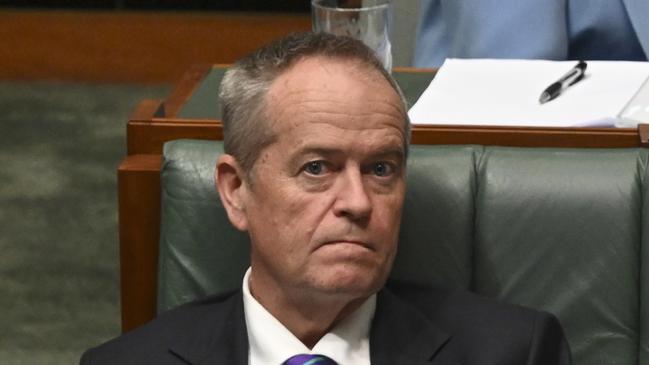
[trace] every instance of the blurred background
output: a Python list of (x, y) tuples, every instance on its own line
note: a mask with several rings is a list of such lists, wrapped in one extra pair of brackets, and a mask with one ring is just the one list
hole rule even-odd
[[(117, 165), (125, 155), (125, 127), (130, 112), (141, 99), (164, 99), (185, 71), (193, 64), (230, 63), (263, 43), (293, 31), (311, 29), (309, 0), (266, 1), (258, 0), (75, 0), (0, 1), (0, 203), (0, 364), (75, 364), (83, 350), (120, 334), (116, 174)], [(393, 45), (395, 66), (410, 66), (419, 1), (395, 1)]]

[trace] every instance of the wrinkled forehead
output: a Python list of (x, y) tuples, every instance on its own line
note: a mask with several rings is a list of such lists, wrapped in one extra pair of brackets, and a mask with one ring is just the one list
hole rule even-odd
[[(272, 129), (279, 133), (286, 128), (294, 127), (296, 123), (307, 122), (315, 117), (319, 120), (326, 120), (335, 114), (346, 113), (350, 123), (365, 116), (377, 117), (365, 120), (361, 127), (374, 128), (378, 126), (372, 123), (391, 124), (405, 133), (405, 110), (399, 95), (381, 73), (373, 68), (356, 60), (341, 59), (318, 56), (302, 59), (281, 74), (271, 83), (266, 99), (267, 110)], [(310, 113), (311, 118), (300, 118), (301, 113)]]

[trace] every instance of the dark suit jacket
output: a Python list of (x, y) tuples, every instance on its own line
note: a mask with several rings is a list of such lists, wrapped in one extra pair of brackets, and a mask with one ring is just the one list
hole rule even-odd
[[(394, 364), (473, 365), (570, 365), (570, 353), (561, 328), (556, 318), (546, 313), (500, 303), (465, 292), (428, 289), (424, 291), (408, 290), (398, 292), (398, 296), (387, 290), (379, 293), (370, 335), (371, 361), (373, 365)], [(248, 365), (248, 346), (241, 290), (228, 295), (213, 297), (182, 306), (161, 315), (150, 323), (100, 346), (87, 351), (81, 359), (81, 365), (100, 364), (229, 364)]]

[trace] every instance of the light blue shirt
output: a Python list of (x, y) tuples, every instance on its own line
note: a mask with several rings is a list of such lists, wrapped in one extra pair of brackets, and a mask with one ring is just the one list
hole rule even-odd
[(646, 60), (649, 53), (649, 0), (421, 0), (421, 17), (417, 37), (414, 65), (418, 67), (439, 67), (446, 58), (511, 58), (565, 60), (581, 59), (596, 60)]

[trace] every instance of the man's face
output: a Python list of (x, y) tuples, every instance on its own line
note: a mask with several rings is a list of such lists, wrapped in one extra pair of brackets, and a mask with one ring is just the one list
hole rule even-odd
[(273, 287), (301, 295), (340, 295), (358, 299), (381, 289), (389, 272), (396, 252), (405, 185), (405, 170), (404, 121), (399, 97), (384, 78), (376, 70), (369, 70), (353, 62), (316, 57), (300, 61), (273, 82), (267, 96), (268, 113), (271, 127), (278, 139), (263, 150), (253, 167), (250, 182), (246, 182), (245, 214), (252, 245), (252, 263), (251, 286)]

